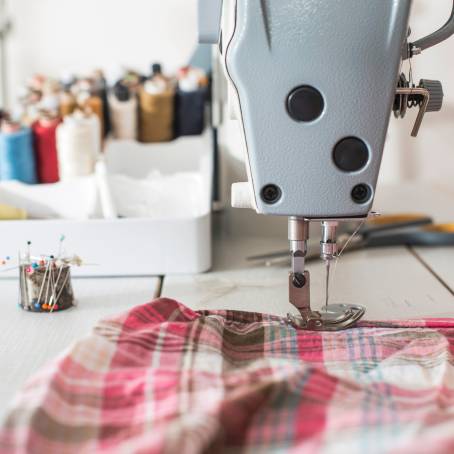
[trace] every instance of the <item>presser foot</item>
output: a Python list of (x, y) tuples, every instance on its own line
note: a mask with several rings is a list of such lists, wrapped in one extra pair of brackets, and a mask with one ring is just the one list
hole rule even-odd
[(290, 324), (296, 328), (299, 329), (311, 331), (338, 331), (348, 329), (354, 327), (359, 320), (365, 315), (365, 308), (357, 305), (333, 304), (319, 311), (314, 311), (301, 313), (301, 316), (296, 316), (288, 314), (287, 319)]
[(312, 311), (310, 303), (310, 275), (307, 270), (303, 275), (303, 279), (298, 279), (298, 275), (290, 272), (289, 279), (290, 302), (300, 311), (300, 316), (296, 316), (288, 314), (287, 319), (290, 324), (298, 329), (313, 331), (338, 331), (354, 327), (357, 322), (362, 318), (365, 313), (365, 308), (361, 306), (357, 305), (335, 304), (329, 305), (319, 311)]

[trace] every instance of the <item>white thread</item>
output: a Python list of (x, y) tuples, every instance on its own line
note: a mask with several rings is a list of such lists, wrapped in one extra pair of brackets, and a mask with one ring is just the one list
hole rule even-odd
[(101, 207), (104, 219), (114, 219), (118, 218), (118, 214), (116, 209), (114, 200), (112, 194), (109, 181), (109, 177), (106, 165), (103, 160), (99, 160), (96, 166), (96, 178), (97, 186), (101, 203)]
[(72, 115), (65, 117), (64, 121), (57, 129), (57, 144), (60, 180), (63, 181), (71, 180), (79, 177), (93, 174), (96, 161), (101, 152), (101, 126), (98, 118), (95, 114), (85, 115), (81, 112), (77, 112)]
[(111, 114), (111, 119), (114, 138), (120, 140), (136, 140), (138, 132), (138, 103), (136, 97), (132, 96), (128, 101), (119, 101), (116, 96), (112, 95), (109, 98), (109, 103)]
[(342, 256), (347, 248), (353, 240), (359, 233), (359, 232), (365, 223), (366, 223), (367, 219), (363, 219), (355, 230), (350, 236), (338, 254), (335, 260), (334, 269), (329, 284), (328, 282), (328, 287), (332, 287), (335, 283), (336, 274), (339, 261)]

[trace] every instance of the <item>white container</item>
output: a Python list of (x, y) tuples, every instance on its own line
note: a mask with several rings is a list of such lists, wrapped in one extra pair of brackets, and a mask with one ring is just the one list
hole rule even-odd
[[(186, 172), (198, 172), (202, 182), (202, 198), (198, 197), (197, 215), (190, 217), (176, 214), (163, 218), (137, 218), (106, 220), (101, 219), (81, 221), (67, 220), (48, 220), (6, 221), (0, 222), (0, 255), (16, 257), (20, 249), (25, 253), (27, 241), (32, 241), (32, 254), (57, 254), (60, 235), (65, 235), (64, 249), (69, 254), (78, 254), (87, 265), (74, 269), (73, 274), (80, 277), (109, 276), (136, 276), (201, 273), (209, 270), (212, 264), (211, 241), (211, 217), (213, 164), (211, 143), (209, 135), (200, 137), (183, 138), (171, 143), (144, 145), (133, 142), (112, 141), (107, 145), (106, 161), (109, 174), (119, 173), (136, 178), (144, 178), (152, 171), (158, 171), (164, 175)], [(0, 277), (17, 276), (17, 271), (0, 273)]]

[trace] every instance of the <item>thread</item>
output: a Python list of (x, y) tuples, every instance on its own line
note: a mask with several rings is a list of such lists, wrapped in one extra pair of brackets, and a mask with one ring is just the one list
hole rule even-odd
[(1, 221), (8, 220), (24, 220), (28, 218), (28, 215), (26, 211), (22, 209), (13, 207), (8, 205), (0, 204), (0, 219)]
[(72, 114), (75, 110), (77, 106), (76, 100), (74, 96), (72, 95), (70, 91), (63, 91), (60, 97), (60, 116), (63, 118), (67, 116)]
[(109, 97), (109, 103), (111, 115), (112, 131), (114, 138), (120, 140), (136, 140), (138, 131), (138, 105), (137, 98), (130, 93), (129, 88), (118, 82), (113, 89), (113, 93)]
[(103, 126), (103, 137), (105, 137), (110, 133), (112, 128), (108, 97), (108, 85), (103, 71), (99, 69), (94, 72), (94, 86), (96, 95), (100, 98), (102, 102)]
[(100, 126), (100, 137), (102, 142), (104, 135), (104, 112), (102, 99), (99, 96), (91, 94), (88, 92), (83, 92), (78, 95), (77, 102), (80, 109), (86, 112), (95, 114), (98, 118)]
[(57, 149), (56, 134), (56, 130), (60, 123), (60, 119), (42, 119), (33, 124), (33, 130), (36, 160), (38, 179), (40, 183), (47, 184), (55, 183), (59, 181), (59, 175)]
[(16, 131), (0, 133), (0, 180), (15, 180), (30, 184), (37, 184), (36, 166), (33, 145), (33, 137), (31, 128), (22, 128)]
[(110, 186), (108, 173), (106, 165), (103, 160), (99, 160), (96, 165), (96, 178), (97, 186), (100, 198), (102, 211), (104, 219), (114, 219), (118, 218), (118, 213), (116, 209), (115, 203)]
[(178, 86), (180, 91), (187, 92), (192, 92), (196, 91), (200, 88), (206, 88), (208, 85), (208, 79), (204, 71), (198, 68), (192, 67), (187, 66), (180, 69), (178, 75)]
[(81, 176), (90, 175), (94, 173), (95, 165), (97, 159), (101, 151), (101, 127), (98, 116), (92, 114), (86, 115), (79, 111), (65, 118), (63, 122), (57, 127), (57, 150), (60, 180), (65, 181), (71, 180)]
[(193, 91), (184, 91), (179, 88), (177, 91), (175, 99), (175, 132), (177, 137), (184, 136), (201, 135), (205, 127), (205, 108), (207, 96), (207, 90), (204, 88), (198, 88)]
[(208, 79), (204, 71), (200, 69), (191, 67), (185, 67), (180, 69), (178, 76), (178, 87), (175, 102), (175, 126), (176, 136), (183, 136), (198, 135), (202, 134), (205, 126), (205, 107), (208, 89)]
[(152, 93), (144, 87), (139, 90), (140, 108), (139, 140), (144, 143), (148, 143), (168, 141), (172, 140), (174, 136), (173, 124), (174, 122), (174, 92), (170, 88), (161, 93)]

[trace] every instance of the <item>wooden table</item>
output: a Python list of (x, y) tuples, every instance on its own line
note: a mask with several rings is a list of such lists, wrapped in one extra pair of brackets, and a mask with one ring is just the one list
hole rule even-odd
[[(27, 379), (43, 365), (91, 330), (98, 320), (147, 302), (160, 294), (178, 300), (194, 309), (232, 309), (264, 312), (283, 315), (292, 310), (287, 298), (287, 266), (269, 268), (252, 265), (246, 260), (247, 256), (289, 248), (286, 238), (286, 220), (265, 219), (250, 212), (228, 210), (224, 213), (215, 215), (214, 267), (212, 272), (203, 275), (113, 279), (76, 279), (74, 285), (79, 305), (76, 309), (51, 316), (27, 313), (15, 307), (18, 295), (18, 281), (0, 281), (2, 312), (0, 319), (0, 358), (2, 366), (0, 373), (0, 420), (4, 414), (6, 404)], [(366, 305), (368, 319), (405, 319), (421, 317), (454, 317), (454, 248), (397, 248), (358, 251), (344, 255), (338, 265), (332, 293), (334, 301)], [(384, 188), (377, 193), (376, 208), (388, 213), (413, 212), (430, 214), (439, 222), (454, 221), (454, 188), (418, 185), (401, 186), (394, 188)], [(321, 306), (324, 296), (324, 271), (322, 263), (311, 263), (309, 269), (312, 275), (312, 302), (314, 307)]]

